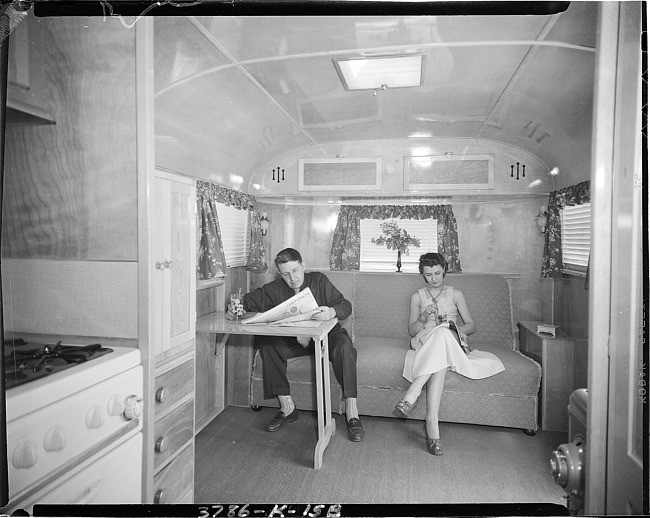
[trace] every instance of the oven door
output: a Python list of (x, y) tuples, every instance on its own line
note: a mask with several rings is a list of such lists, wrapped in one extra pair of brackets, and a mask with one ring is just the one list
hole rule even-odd
[(116, 447), (112, 447), (98, 454), (69, 474), (54, 487), (49, 486), (41, 491), (32, 495), (26, 500), (15, 504), (14, 509), (23, 509), (33, 515), (33, 506), (39, 504), (109, 504), (113, 503), (138, 504), (142, 502), (142, 473), (141, 469), (142, 441), (142, 433), (138, 433)]

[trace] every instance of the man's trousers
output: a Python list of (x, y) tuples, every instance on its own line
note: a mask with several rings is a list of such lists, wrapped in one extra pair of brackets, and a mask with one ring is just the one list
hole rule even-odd
[[(287, 377), (287, 359), (315, 354), (315, 344), (312, 339), (307, 347), (301, 346), (295, 337), (267, 336), (257, 336), (254, 341), (259, 348), (263, 364), (263, 382), (264, 398), (269, 399), (282, 395), (290, 395), (290, 386)], [(343, 391), (344, 397), (357, 398), (357, 373), (356, 369), (357, 353), (347, 332), (344, 328), (337, 326), (328, 335), (328, 345), (329, 357), (335, 376)]]

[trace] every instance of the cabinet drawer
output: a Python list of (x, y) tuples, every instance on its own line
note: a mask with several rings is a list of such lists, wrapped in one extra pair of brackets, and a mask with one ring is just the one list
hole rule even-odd
[(155, 414), (158, 416), (163, 414), (181, 399), (189, 394), (193, 391), (194, 379), (194, 370), (193, 361), (189, 360), (156, 377), (155, 388)]
[(153, 485), (154, 493), (154, 503), (158, 504), (173, 503), (178, 503), (182, 500), (187, 501), (187, 493), (191, 494), (191, 500), (193, 500), (193, 494), (194, 446), (192, 443), (180, 453), (173, 461), (154, 477)]
[(158, 468), (164, 461), (170, 458), (173, 454), (193, 437), (194, 425), (193, 421), (194, 407), (194, 401), (190, 400), (174, 411), (157, 421), (154, 426), (154, 435), (155, 439), (154, 468)]

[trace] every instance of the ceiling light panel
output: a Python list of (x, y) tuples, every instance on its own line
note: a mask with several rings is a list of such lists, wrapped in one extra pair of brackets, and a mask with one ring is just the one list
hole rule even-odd
[(424, 56), (420, 54), (416, 55), (347, 59), (337, 59), (333, 60), (342, 82), (346, 90), (373, 90), (387, 84), (388, 88), (418, 87), (422, 85)]

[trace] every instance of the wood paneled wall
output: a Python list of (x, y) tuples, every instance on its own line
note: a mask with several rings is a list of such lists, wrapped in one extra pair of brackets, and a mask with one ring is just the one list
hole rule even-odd
[[(543, 245), (543, 237), (536, 224), (535, 217), (543, 202), (538, 198), (517, 198), (495, 201), (488, 199), (477, 198), (473, 200), (451, 201), (452, 207), (457, 220), (461, 266), (464, 272), (504, 273), (512, 278), (514, 316), (516, 320), (534, 320), (541, 316), (540, 276)], [(260, 211), (266, 212), (270, 221), (270, 229), (265, 239), (269, 268), (269, 272), (252, 276), (251, 288), (272, 280), (277, 274), (272, 260), (281, 249), (292, 246), (300, 251), (308, 268), (328, 269), (332, 240), (340, 205), (317, 202), (302, 205), (297, 203), (286, 204), (270, 203), (258, 200)]]
[(4, 200), (2, 254), (6, 257), (93, 260), (137, 261), (137, 212), (135, 114), (135, 31), (124, 28), (117, 19), (96, 17), (35, 18), (31, 15), (27, 20), (33, 40), (30, 46), (31, 70), (38, 71), (33, 97), (53, 115), (57, 124), (42, 126), (8, 126), (6, 140), (6, 175)]
[(4, 259), (2, 263), (4, 323), (6, 331), (50, 334), (124, 338), (137, 338), (137, 292), (134, 288), (137, 283), (137, 263), (110, 261), (60, 261), (41, 259)]

